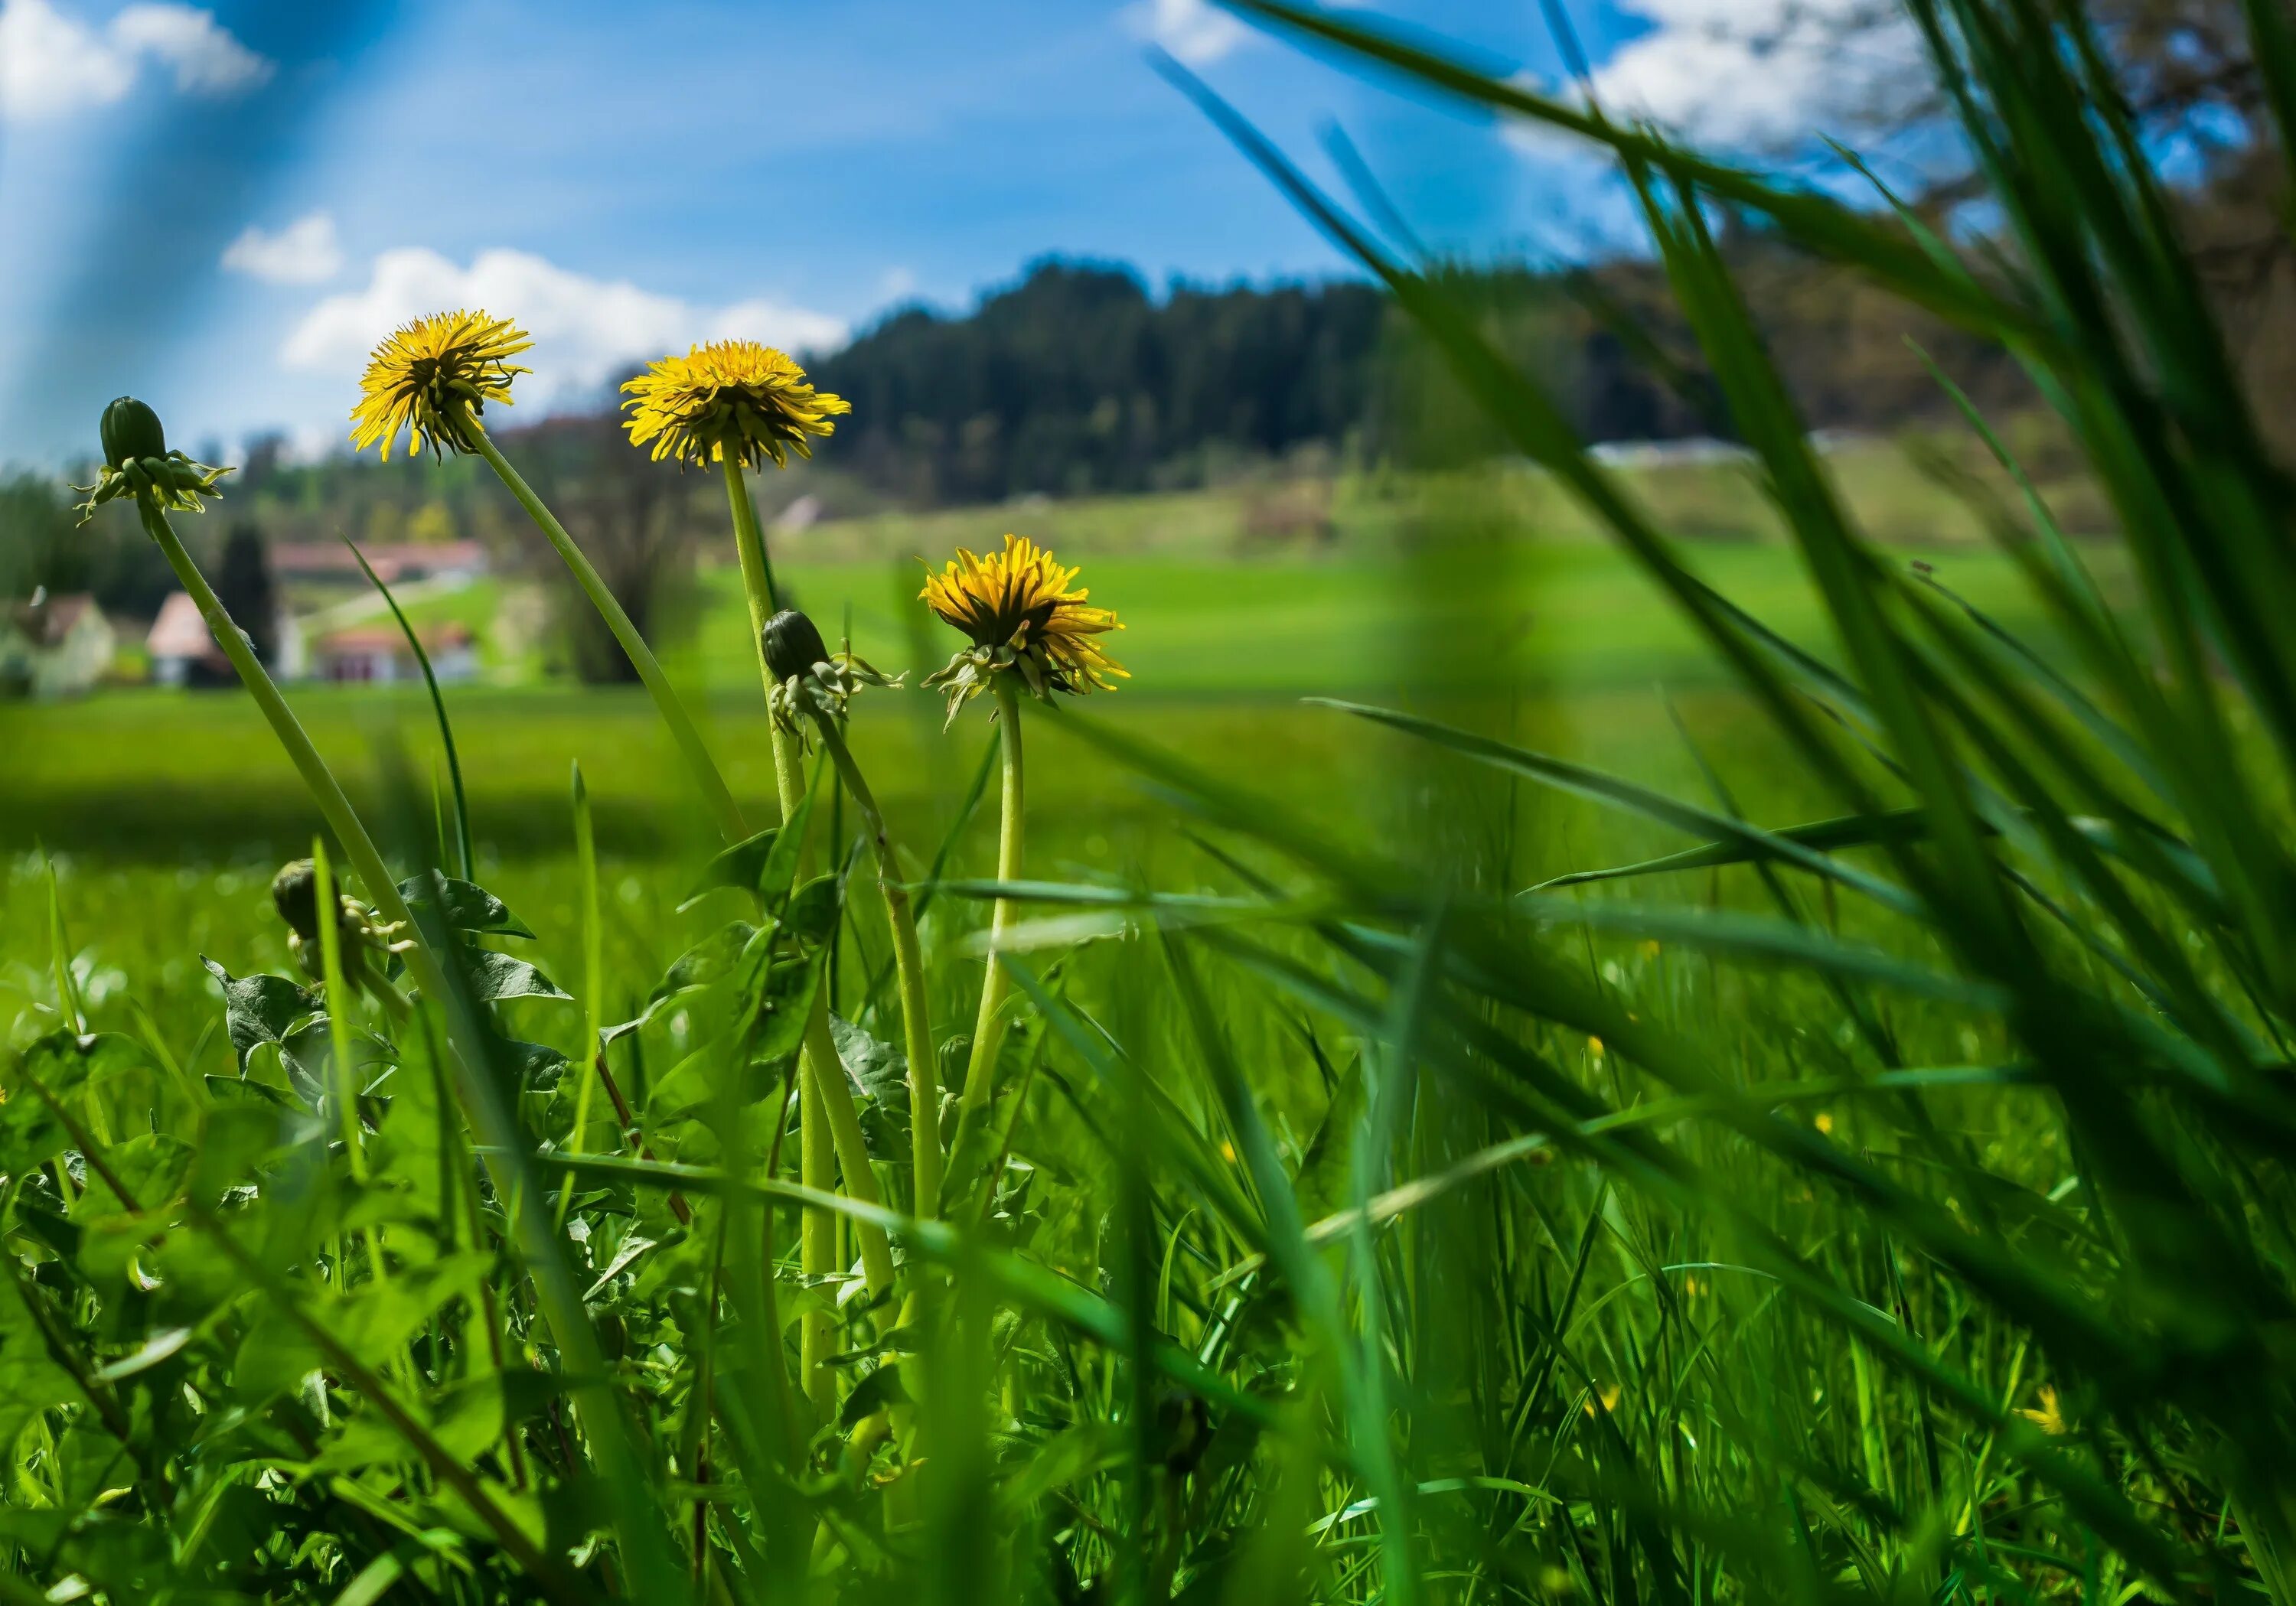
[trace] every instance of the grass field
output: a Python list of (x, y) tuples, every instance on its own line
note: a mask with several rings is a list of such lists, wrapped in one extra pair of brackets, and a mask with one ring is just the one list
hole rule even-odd
[[(1019, 559), (939, 597), (1001, 712), (996, 750), (977, 702), (944, 737), (932, 695), (865, 689), (784, 619), (769, 731), (732, 579), (717, 569), (669, 659), (731, 783), (698, 763), (678, 705), (529, 684), (454, 691), (480, 886), (411, 876), (453, 840), (436, 733), (419, 698), (299, 691), (298, 726), (228, 629), (252, 697), (131, 694), (1, 717), (0, 1602), (647, 1606), (2032, 1606), (2296, 1604), (2296, 833), (2294, 488), (2259, 424), (2110, 66), (2062, 7), (1949, 0), (1923, 12), (1991, 187), (1995, 239), (1937, 238), (1439, 61), (1355, 13), (1240, 0), (1384, 71), (1612, 144), (1642, 198), (1685, 335), (1755, 460), (1631, 481), (1586, 454), (1447, 278), (1400, 265), (1198, 86), (1205, 111), (1373, 273), (1536, 474), (1473, 488), (1358, 485), (1320, 551), (1256, 546), (1240, 496), (929, 516), (775, 542), (790, 586), (885, 668), (930, 668), (953, 643), (910, 603), (907, 559), (1033, 516), (1126, 621), (1127, 689), (1046, 710), (1022, 686), (1086, 664), (1090, 611)], [(1990, 505), (1988, 557), (1898, 463), (1815, 450), (1709, 227), (1729, 212), (2015, 353), (2065, 419), (2054, 450), (2087, 465)], [(805, 422), (784, 358), (734, 348), (709, 387), (651, 380), (700, 466)], [(382, 397), (496, 448), (463, 409), (516, 344), (460, 316), (406, 331), (372, 369)], [(155, 500), (205, 494), (145, 457), (105, 470), (194, 595), (200, 578)], [(364, 905), (275, 868), (324, 813)], [(2285, 102), (2296, 40), (2258, 12), (2259, 78)]]
[[(1342, 717), (1302, 702), (1313, 695), (1435, 708), (1660, 785), (1695, 784), (1695, 766), (1665, 710), (1671, 693), (1712, 733), (1747, 717), (1690, 632), (1611, 548), (1576, 542), (1444, 545), (1421, 559), (1240, 561), (1188, 554), (1094, 561), (1086, 578), (1127, 620), (1118, 653), (1135, 678), (1075, 710), (1229, 772), (1344, 838), (1410, 818), (1426, 803), (1382, 773), (1403, 744), (1366, 745)], [(272, 735), (242, 694), (124, 691), (58, 707), (0, 706), (0, 742), (22, 757), (0, 799), (0, 834), (12, 866), (0, 894), (0, 960), (23, 987), (47, 965), (41, 854), (59, 859), (69, 913), (93, 935), (86, 963), (105, 974), (166, 974), (195, 998), (207, 989), (174, 938), (185, 929), (223, 951), (270, 953), (280, 939), (260, 889), (265, 867), (306, 852), (317, 819)], [(659, 968), (693, 932), (663, 899), (715, 848), (708, 822), (680, 783), (673, 752), (642, 692), (554, 684), (449, 689), (487, 878), (562, 939), (570, 920), (569, 774), (582, 764), (604, 853), (645, 897), (626, 914), (630, 940)], [(1054, 737), (1031, 794), (1048, 852), (1100, 872), (1179, 868), (1168, 810), (1103, 758)], [(988, 736), (979, 708), (944, 735), (939, 699), (912, 691), (865, 697), (853, 740), (910, 840), (939, 840)], [(668, 663), (703, 709), (719, 760), (750, 809), (769, 818), (772, 771), (736, 575), (709, 571), (703, 622)], [(826, 620), (850, 613), (857, 648), (915, 680), (939, 662), (948, 635), (916, 604), (914, 563), (792, 564), (786, 583)], [(399, 751), (426, 785), (444, 780), (432, 713), (421, 690), (309, 686), (292, 693), (299, 712), (359, 799), (375, 800), (377, 754)], [(1826, 628), (1792, 552), (1776, 545), (1726, 544), (1700, 549), (1702, 570), (1733, 598), (1831, 657)], [(1516, 868), (1533, 878), (1672, 841), (1578, 806), (1547, 804)], [(2010, 601), (2007, 565), (1980, 548), (1903, 553), (1988, 604)], [(1784, 824), (1815, 805), (1723, 735), (1726, 766), (1765, 818)], [(964, 843), (974, 869), (994, 861), (985, 823)], [(167, 910), (156, 922), (110, 918), (109, 910)], [(467, 594), (436, 600), (433, 610), (470, 608)]]

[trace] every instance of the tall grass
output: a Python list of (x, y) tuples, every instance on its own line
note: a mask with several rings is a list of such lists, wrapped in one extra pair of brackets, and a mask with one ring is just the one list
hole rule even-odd
[[(0, 1441), (9, 1446), (0, 1598), (139, 1600), (1730, 1601), (2296, 1600), (2296, 1401), (2291, 1401), (2291, 765), (2296, 765), (2296, 645), (2276, 625), (2291, 582), (2290, 499), (2085, 19), (2030, 0), (1914, 0), (2002, 225), (1983, 258), (1889, 209), (1855, 209), (1482, 74), (1353, 14), (1240, 0), (1236, 8), (1356, 65), (1571, 131), (1615, 152), (1760, 481), (1824, 599), (1837, 657), (1797, 646), (1715, 590), (1429, 272), (1394, 258), (1200, 86), (1187, 87), (1313, 220), (1384, 280), (1488, 416), (1587, 508), (1737, 676), (1827, 816), (1801, 824), (1748, 819), (1709, 733), (1685, 726), (1709, 791), (1677, 798), (1419, 711), (1342, 703), (1299, 717), (1352, 723), (1404, 778), (1484, 776), (1507, 829), (1478, 837), (1456, 812), (1365, 839), (1290, 813), (1207, 765), (1074, 713), (1038, 721), (1033, 766), (1113, 759), (1193, 817), (1191, 881), (965, 880), (982, 853), (970, 805), (915, 876), (943, 1084), (965, 1062), (986, 909), (1001, 899), (1012, 1026), (990, 1069), (978, 1192), (919, 1209), (888, 935), (819, 786), (783, 826), (719, 854), (692, 889), (724, 924), (660, 978), (605, 971), (584, 881), (585, 1028), (572, 1056), (528, 1041), (567, 995), (518, 954), (529, 929), (488, 892), (433, 874), (419, 828), (398, 849), (439, 976), (427, 999), (216, 970), (241, 1074), (193, 1079), (168, 1046), (184, 1031), (78, 997), (58, 902), (53, 1014), (19, 1025), (0, 1100)], [(2016, 351), (2083, 447), (2144, 580), (2139, 610), (2113, 611), (2040, 499), (1978, 508), (2072, 655), (2061, 662), (1870, 545), (1821, 469), (1710, 232), (1718, 206), (1756, 212), (1784, 237)], [(794, 1183), (793, 1064), (815, 1000), (830, 1004), (874, 1176), (833, 1192)], [(1559, 791), (1667, 831), (1680, 851), (1519, 886), (1509, 831), (1540, 819), (1517, 790)], [(797, 1329), (826, 1316), (840, 1345), (827, 1411), (797, 1384)], [(2254, 44), (2285, 115), (2296, 45), (2258, 0)], [(832, 1222), (849, 1274), (800, 1276), (795, 1225)], [(897, 1251), (890, 1296), (855, 1265), (875, 1233)], [(455, 1093), (517, 1116), (465, 1131)]]

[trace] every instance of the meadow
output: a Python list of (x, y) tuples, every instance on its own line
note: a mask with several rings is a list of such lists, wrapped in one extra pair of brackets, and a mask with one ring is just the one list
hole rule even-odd
[[(1765, 511), (1705, 519), (1580, 442), (1434, 266), (1402, 260), (1177, 65), (1168, 75), (1407, 315), (1523, 471), (1443, 529), (1250, 554), (1136, 504), (888, 519), (847, 564), (758, 529), (747, 474), (832, 434), (836, 411), (782, 355), (737, 341), (652, 365), (631, 436), (722, 479), (733, 567), (706, 573), (695, 631), (658, 658), (473, 409), (505, 397), (523, 336), (498, 310), (419, 319), (377, 348), (358, 431), (483, 458), (629, 654), (644, 690), (452, 689), (444, 702), (273, 687), (176, 532), (218, 488), (136, 402), (106, 411), (99, 496), (127, 504), (208, 617), (248, 696), (122, 695), (8, 715), (0, 1193), (0, 1601), (1122, 1603), (2296, 1602), (2296, 1180), (2295, 648), (2276, 611), (2296, 590), (2296, 505), (2103, 55), (2078, 12), (2005, 0), (1915, 7), (1989, 189), (1990, 250), (1702, 155), (1334, 11), (1237, 0), (1234, 9), (1357, 64), (1610, 149), (1746, 454), (1723, 482)], [(1808, 434), (1710, 229), (1725, 208), (2016, 355), (2080, 464), (2079, 517), (1970, 406), (1953, 527), (1899, 529)], [(906, 553), (1032, 512), (1089, 584), (1025, 545), (934, 572), (922, 606)], [(2296, 83), (2296, 37), (2257, 7), (2252, 44), (2274, 94)], [(832, 646), (847, 624), (865, 656), (931, 682), (898, 692)]]
[[(1393, 774), (1405, 743), (1365, 743), (1345, 719), (1304, 700), (1338, 697), (1464, 714), (1504, 736), (1666, 788), (1697, 784), (1695, 758), (1668, 713), (1669, 702), (1703, 731), (1760, 735), (1718, 660), (1614, 551), (1567, 523), (1554, 532), (1512, 523), (1406, 555), (1357, 528), (1341, 553), (1237, 559), (1219, 528), (1196, 532), (1185, 520), (1226, 511), (1196, 496), (1132, 500), (1152, 512), (1154, 555), (1099, 558), (1152, 520), (1057, 504), (816, 532), (810, 545), (866, 549), (939, 539), (994, 546), (984, 529), (1047, 526), (1072, 541), (1095, 594), (1120, 607), (1128, 684), (1081, 711), (1254, 783), (1339, 839), (1361, 840), (1426, 804)], [(185, 949), (278, 957), (283, 936), (262, 889), (279, 863), (306, 854), (321, 823), (260, 715), (239, 694), (132, 690), (62, 706), (0, 705), (0, 740), (20, 757), (0, 808), (12, 866), (0, 895), (0, 956), (22, 1002), (53, 995), (45, 906), (50, 858), (90, 977), (160, 977), (146, 1008), (198, 1016), (210, 987)], [(642, 691), (554, 684), (450, 687), (449, 710), (470, 765), (471, 815), (486, 881), (530, 915), (546, 951), (563, 955), (572, 940), (570, 769), (580, 763), (609, 879), (631, 889), (616, 927), (638, 974), (655, 973), (700, 933), (670, 897), (716, 847), (709, 818), (672, 777), (676, 757)], [(1197, 873), (1172, 810), (1121, 769), (1078, 748), (1041, 770), (1031, 792), (1046, 854), (1101, 873)], [(723, 564), (703, 573), (700, 618), (667, 660), (699, 709), (737, 796), (767, 808), (775, 778), (737, 573)], [(987, 738), (972, 720), (944, 734), (939, 701), (911, 692), (867, 705), (852, 740), (906, 840), (939, 842), (950, 831)], [(922, 613), (914, 560), (786, 563), (790, 593), (850, 632), (864, 655), (916, 681), (936, 666), (943, 627)], [(420, 688), (305, 687), (296, 708), (357, 799), (377, 801), (379, 754), (399, 754), (434, 787), (444, 775), (430, 704)], [(1766, 530), (1742, 527), (1740, 537), (1702, 546), (1698, 563), (1713, 583), (1819, 653), (1834, 654), (1820, 606), (1792, 548)], [(1529, 880), (1681, 844), (1678, 837), (1578, 804), (1546, 802), (1515, 864)], [(1893, 548), (1893, 561), (1927, 563), (1966, 596), (2030, 626), (2009, 562), (1967, 540)], [(1725, 761), (1748, 804), (1775, 823), (1792, 823), (1821, 805), (1760, 745)], [(412, 618), (487, 620), (499, 601), (491, 585), (411, 607)], [(960, 866), (993, 868), (994, 833), (978, 821), (954, 843)], [(1708, 476), (1703, 506), (1716, 524), (1737, 510)]]

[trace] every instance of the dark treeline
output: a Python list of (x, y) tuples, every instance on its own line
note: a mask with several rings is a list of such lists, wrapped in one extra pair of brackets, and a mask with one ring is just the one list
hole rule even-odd
[[(881, 492), (913, 505), (994, 501), (1025, 494), (1070, 495), (1202, 483), (1232, 469), (1318, 448), (1358, 461), (1447, 462), (1495, 449), (1466, 407), (1446, 403), (1444, 381), (1381, 291), (1359, 281), (1216, 289), (1177, 283), (1160, 299), (1127, 266), (1047, 258), (963, 315), (906, 308), (816, 365), (818, 382), (855, 404), (829, 456)], [(1655, 270), (1631, 258), (1566, 272), (1458, 270), (1514, 356), (1549, 389), (1588, 440), (1657, 439), (1731, 432), (1710, 406)], [(1814, 427), (1878, 430), (1941, 411), (1944, 403), (1904, 341), (1915, 333), (1977, 394), (2008, 398), (2017, 389), (2005, 364), (1937, 330), (1920, 330), (1888, 299), (1750, 238), (1733, 242)]]
[(912, 307), (895, 315), (816, 366), (819, 382), (854, 404), (835, 443), (836, 462), (903, 499), (922, 504), (995, 500), (1020, 493), (1077, 494), (1201, 479), (1224, 458), (1280, 456), (1307, 442), (1339, 443), (1362, 428), (1387, 315), (1382, 297), (1356, 282), (1211, 291), (1180, 285), (1160, 303), (1128, 268), (1048, 259), (964, 316)]

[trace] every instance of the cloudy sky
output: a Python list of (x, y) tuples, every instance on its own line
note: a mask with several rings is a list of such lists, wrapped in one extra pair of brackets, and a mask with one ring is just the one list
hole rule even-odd
[[(528, 404), (586, 400), (616, 368), (695, 340), (738, 333), (818, 349), (907, 299), (961, 307), (1043, 252), (1121, 258), (1160, 282), (1327, 274), (1344, 266), (1144, 60), (1152, 40), (1193, 66), (1314, 169), (1324, 126), (1343, 127), (1425, 239), (1471, 254), (1578, 250), (1620, 216), (1597, 169), (1550, 141), (1358, 80), (1193, 0), (0, 0), (0, 463), (55, 463), (90, 447), (102, 401), (131, 390), (157, 403), (180, 445), (283, 428), (313, 449), (340, 438), (363, 353), (407, 315), (465, 303), (517, 318), (538, 337)], [(1802, 33), (1855, 0), (1564, 0), (1596, 61), (1602, 94), (1726, 142), (1766, 142), (1798, 130), (1861, 70)], [(1470, 47), (1494, 69), (1553, 83), (1558, 69), (1535, 0), (1389, 0), (1385, 12)]]

